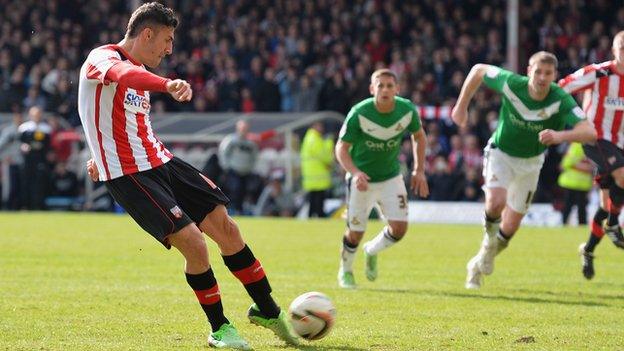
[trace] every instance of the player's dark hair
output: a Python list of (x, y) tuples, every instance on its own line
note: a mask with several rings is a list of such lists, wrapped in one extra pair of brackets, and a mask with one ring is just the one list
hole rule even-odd
[(146, 3), (137, 8), (132, 14), (127, 27), (126, 37), (131, 38), (135, 37), (146, 27), (150, 27), (158, 25), (176, 28), (179, 22), (172, 9), (168, 8), (161, 4), (156, 2), (149, 2), (151, 3)]
[(531, 56), (529, 60), (529, 65), (531, 66), (536, 63), (541, 63), (552, 64), (556, 70), (558, 67), (558, 61), (557, 57), (553, 54), (549, 52), (543, 51), (539, 51)]
[(385, 76), (390, 77), (394, 79), (395, 83), (398, 83), (398, 78), (396, 74), (392, 70), (385, 68), (375, 70), (371, 76), (371, 82), (372, 82), (377, 78), (381, 76)]

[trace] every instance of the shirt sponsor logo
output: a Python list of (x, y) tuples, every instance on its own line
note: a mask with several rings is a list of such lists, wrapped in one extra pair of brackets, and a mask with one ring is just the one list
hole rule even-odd
[(526, 121), (519, 117), (518, 117), (513, 113), (509, 113), (509, 119), (512, 124), (517, 127), (523, 129), (528, 130), (534, 132), (539, 132), (545, 129), (543, 123), (532, 122)]
[(399, 145), (400, 141), (398, 140), (389, 140), (384, 142), (382, 141), (378, 142), (370, 140), (366, 140), (365, 143), (366, 147), (370, 150), (375, 151), (384, 151), (389, 150), (395, 148)]
[(142, 96), (130, 91), (128, 91), (125, 96), (124, 103), (127, 109), (134, 111), (138, 109), (141, 110), (142, 113), (147, 114), (149, 113), (151, 107), (148, 97)]
[(608, 109), (619, 110), (624, 110), (624, 98), (618, 97), (605, 97), (604, 102), (604, 107)]

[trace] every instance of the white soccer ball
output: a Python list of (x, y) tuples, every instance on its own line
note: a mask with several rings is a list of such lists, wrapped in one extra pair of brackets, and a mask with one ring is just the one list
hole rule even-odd
[(325, 294), (318, 292), (307, 292), (297, 297), (291, 304), (289, 308), (289, 315), (294, 331), (303, 338), (309, 340), (317, 340), (326, 336), (333, 326), (335, 321), (336, 314), (336, 310), (331, 300)]

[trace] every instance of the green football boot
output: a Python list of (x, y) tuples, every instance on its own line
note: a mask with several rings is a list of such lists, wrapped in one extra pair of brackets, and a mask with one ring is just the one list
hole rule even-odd
[(369, 281), (375, 281), (378, 275), (377, 262), (377, 255), (373, 255), (369, 254), (364, 250), (365, 260), (365, 272), (366, 276)]
[(237, 329), (233, 325), (228, 323), (229, 324), (224, 324), (216, 331), (211, 333), (208, 338), (208, 343), (211, 347), (220, 348), (228, 348), (242, 350), (252, 350), (248, 343), (239, 335)]
[(354, 277), (353, 272), (346, 272), (341, 270), (343, 269), (340, 269), (338, 275), (338, 283), (341, 288), (350, 289), (355, 289), (356, 285)]
[(291, 325), (288, 320), (286, 312), (282, 310), (277, 318), (269, 318), (263, 315), (255, 303), (250, 306), (248, 310), (248, 317), (251, 323), (269, 329), (274, 332), (277, 336), (288, 344), (293, 345), (299, 345), (297, 337), (293, 330)]

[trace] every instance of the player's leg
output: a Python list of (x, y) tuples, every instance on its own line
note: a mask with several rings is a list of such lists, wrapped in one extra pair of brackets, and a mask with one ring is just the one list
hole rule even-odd
[(271, 329), (278, 337), (291, 344), (297, 344), (297, 340), (287, 320), (285, 311), (281, 310), (271, 295), (272, 289), (260, 262), (243, 240), (239, 228), (232, 218), (228, 215), (225, 206), (219, 205), (200, 222), (200, 229), (218, 244), (225, 264), (232, 273), (242, 284), (254, 302), (248, 312), (248, 317), (252, 323)]
[[(534, 158), (518, 161), (516, 161), (514, 171), (517, 175), (509, 185), (507, 195), (507, 202), (502, 215), (502, 220), (496, 237), (496, 242), (495, 249), (486, 256), (482, 266), (485, 274), (491, 274), (494, 267), (493, 261), (495, 256), (499, 254), (508, 246), (510, 241), (519, 228), (522, 220), (529, 208), (536, 190), (542, 165), (544, 159), (543, 155)], [(491, 263), (486, 261), (491, 258)]]
[(365, 272), (368, 280), (373, 281), (378, 277), (377, 258), (378, 253), (392, 246), (402, 239), (407, 232), (408, 224), (408, 210), (407, 191), (401, 175), (378, 184), (374, 184), (375, 190), (379, 195), (378, 202), (383, 216), (388, 222), (386, 226), (371, 240), (362, 245), (365, 256), (366, 265)]
[(338, 274), (338, 283), (341, 288), (356, 288), (353, 272), (353, 264), (357, 249), (362, 239), (367, 226), (368, 218), (373, 205), (374, 195), (373, 184), (369, 184), (369, 191), (358, 191), (355, 185), (351, 178), (348, 178), (346, 186), (347, 218), (347, 229), (342, 239), (341, 256), (340, 264)]
[(206, 244), (203, 236), (193, 221), (178, 205), (168, 182), (169, 176), (169, 167), (165, 165), (155, 169), (119, 178), (106, 182), (107, 187), (111, 194), (139, 225), (167, 248), (174, 246), (181, 252), (185, 259), (185, 274), (187, 282), (196, 295), (199, 303), (206, 315), (213, 332), (209, 337), (209, 344), (216, 347), (233, 347), (243, 349), (249, 348), (245, 340), (240, 337), (237, 332), (224, 315), (218, 285), (208, 261), (208, 254)]
[(484, 161), (483, 170), (485, 199), (484, 220), (484, 233), (480, 248), (477, 254), (471, 258), (467, 264), (467, 274), (465, 286), (469, 289), (475, 289), (481, 286), (483, 274), (482, 269), (482, 263), (486, 254), (495, 252), (497, 243), (496, 238), (501, 220), (501, 216), (507, 200), (507, 188), (513, 177), (512, 167), (509, 164), (509, 157), (497, 149), (489, 146), (484, 149)]
[(178, 249), (185, 258), (185, 273), (187, 282), (194, 291), (201, 306), (208, 318), (213, 332), (209, 336), (208, 341), (211, 346), (221, 348), (250, 349), (249, 345), (238, 333), (236, 329), (227, 319), (224, 315), (220, 291), (212, 269), (209, 264), (207, 248), (203, 234), (195, 224), (191, 223), (181, 230), (167, 237), (170, 244)]
[(569, 215), (571, 214), (574, 203), (575, 205), (574, 191), (570, 189), (564, 189), (564, 206), (562, 210), (562, 224), (565, 226), (569, 225), (568, 224)]
[(600, 199), (599, 206), (592, 220), (590, 234), (587, 242), (579, 244), (579, 254), (581, 255), (582, 273), (586, 279), (592, 279), (595, 274), (593, 262), (594, 258), (594, 251), (604, 235), (603, 222), (608, 218), (608, 211), (609, 195), (608, 184), (604, 177), (597, 177), (597, 181), (600, 186)]
[(609, 215), (607, 221), (607, 225), (605, 229), (605, 234), (611, 239), (615, 246), (621, 249), (624, 249), (624, 237), (619, 222), (619, 217), (622, 207), (624, 204), (624, 165), (615, 169), (611, 174), (614, 180), (609, 189), (609, 197), (610, 201), (609, 206)]
[(578, 225), (587, 225), (587, 213), (588, 195), (587, 191), (574, 191), (576, 195), (576, 203), (577, 209)]
[(225, 207), (229, 200), (211, 180), (204, 176), (196, 169), (182, 160), (175, 158), (169, 162), (172, 172), (172, 183), (174, 192), (182, 207), (196, 223), (199, 223), (199, 229), (210, 237), (218, 245), (225, 264), (234, 275), (239, 279), (254, 302), (255, 311), (262, 315), (270, 326), (281, 338), (290, 343), (296, 343), (296, 337), (290, 331), (285, 321), (286, 315), (277, 305), (270, 294), (272, 290), (261, 264), (255, 257), (250, 248), (246, 245), (234, 220), (229, 216)]
[[(624, 152), (614, 144), (606, 140), (600, 139), (593, 145), (584, 145), (583, 149), (586, 155), (596, 164), (598, 171), (602, 178), (606, 178), (605, 181), (609, 181), (608, 187), (610, 203), (607, 209), (609, 213), (605, 229), (605, 233), (614, 243), (617, 247), (624, 248), (624, 237), (622, 234), (618, 219), (621, 208), (624, 202)], [(601, 184), (602, 189), (605, 185)]]

